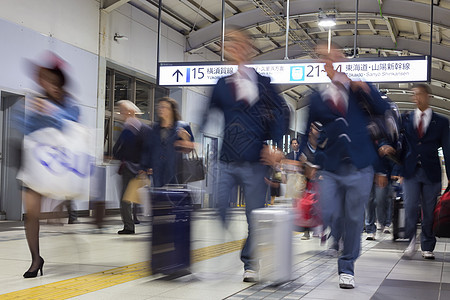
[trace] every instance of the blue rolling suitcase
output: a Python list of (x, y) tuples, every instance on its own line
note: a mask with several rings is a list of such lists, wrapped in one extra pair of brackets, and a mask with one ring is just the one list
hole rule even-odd
[(153, 274), (160, 273), (167, 275), (171, 275), (180, 271), (187, 271), (190, 266), (190, 249), (191, 213), (193, 209), (190, 192), (185, 187), (170, 187), (157, 188), (151, 189), (151, 195), (153, 215), (152, 230), (151, 255), (151, 266)]
[(392, 185), (394, 194), (393, 197), (393, 213), (392, 217), (393, 233), (393, 240), (395, 241), (401, 239), (405, 239), (405, 212), (404, 203), (402, 195), (403, 195), (402, 188), (400, 184), (394, 182)]

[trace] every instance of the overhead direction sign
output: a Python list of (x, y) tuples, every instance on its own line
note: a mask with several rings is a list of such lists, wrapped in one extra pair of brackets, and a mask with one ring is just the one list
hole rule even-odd
[[(361, 80), (374, 83), (389, 82), (423, 82), (428, 80), (427, 56), (405, 56), (401, 57), (354, 59), (343, 62), (338, 62), (333, 64), (336, 70), (345, 73), (353, 80)], [(222, 62), (193, 62), (169, 63), (165, 62), (159, 64), (159, 85), (168, 86), (191, 86), (214, 85), (219, 78), (233, 74), (237, 71), (237, 65), (233, 65)], [(294, 84), (292, 85), (326, 83), (330, 81), (324, 69), (324, 64), (316, 60), (282, 60), (278, 61), (263, 61), (250, 63), (246, 66), (253, 68), (259, 73), (272, 78), (272, 83), (277, 84)]]

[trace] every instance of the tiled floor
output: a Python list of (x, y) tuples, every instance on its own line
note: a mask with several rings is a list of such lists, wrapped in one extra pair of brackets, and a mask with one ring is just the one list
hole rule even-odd
[[(381, 234), (376, 241), (366, 241), (363, 236), (361, 255), (356, 264), (356, 289), (344, 290), (338, 288), (337, 266), (336, 259), (325, 255), (326, 246), (321, 246), (319, 239), (301, 240), (301, 234), (293, 237), (293, 280), (284, 284), (275, 286), (264, 283), (253, 284), (242, 282), (242, 264), (239, 258), (239, 241), (245, 238), (246, 221), (243, 210), (235, 209), (229, 228), (224, 229), (212, 211), (196, 211), (192, 223), (192, 249), (198, 256), (198, 261), (191, 266), (192, 274), (167, 281), (159, 275), (148, 275), (142, 263), (136, 272), (124, 267), (149, 260), (150, 245), (149, 241), (150, 231), (149, 222), (143, 222), (136, 227), (137, 234), (132, 236), (120, 236), (115, 233), (122, 227), (118, 216), (110, 217), (107, 228), (100, 230), (89, 224), (90, 219), (80, 218), (81, 224), (59, 226), (43, 224), (41, 228), (41, 255), (45, 258), (44, 276), (31, 279), (22, 279), (22, 273), (30, 266), (29, 254), (21, 222), (0, 221), (0, 298), (14, 299), (20, 295), (25, 299), (69, 299), (69, 284), (75, 285), (75, 295), (72, 299), (286, 299), (377, 299), (381, 300), (398, 299), (450, 299), (450, 240), (439, 239), (436, 249), (436, 261), (424, 261), (418, 252), (410, 261), (402, 259), (403, 250), (407, 246), (405, 242), (392, 242), (389, 235)], [(224, 247), (211, 247), (220, 244)]]

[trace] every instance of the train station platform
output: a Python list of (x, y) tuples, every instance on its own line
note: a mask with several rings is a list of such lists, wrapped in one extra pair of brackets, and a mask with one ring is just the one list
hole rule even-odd
[(302, 241), (301, 234), (293, 233), (293, 281), (276, 286), (265, 283), (246, 283), (242, 281), (243, 267), (239, 257), (241, 247), (245, 237), (246, 224), (244, 210), (237, 208), (232, 211), (231, 221), (227, 229), (223, 228), (213, 210), (199, 210), (194, 213), (192, 224), (192, 265), (190, 274), (169, 280), (158, 274), (152, 274), (150, 266), (150, 222), (144, 219), (136, 228), (136, 235), (118, 235), (117, 231), (123, 228), (119, 216), (110, 216), (102, 230), (91, 224), (92, 218), (79, 218), (78, 224), (47, 224), (44, 220), (41, 225), (41, 255), (45, 260), (44, 275), (25, 280), (22, 275), (30, 266), (30, 258), (22, 222), (0, 221), (0, 299), (173, 299), (309, 299), (374, 299), (378, 300), (401, 299), (434, 299), (439, 300), (450, 299), (450, 240), (439, 239), (435, 252), (436, 260), (424, 260), (419, 251), (410, 261), (401, 258), (408, 242), (393, 242), (389, 234), (378, 234), (376, 241), (366, 241), (363, 233), (361, 255), (357, 261), (355, 278), (356, 288), (351, 290), (339, 289), (336, 258), (327, 256), (326, 245), (321, 246), (318, 237)]

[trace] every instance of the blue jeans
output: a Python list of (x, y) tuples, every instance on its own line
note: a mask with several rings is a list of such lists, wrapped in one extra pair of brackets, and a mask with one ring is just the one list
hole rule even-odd
[(324, 223), (332, 226), (338, 223), (333, 221), (343, 217), (343, 237), (344, 247), (342, 255), (338, 258), (338, 270), (339, 274), (344, 273), (354, 275), (354, 263), (358, 257), (360, 252), (361, 234), (364, 221), (364, 207), (368, 200), (372, 185), (374, 172), (372, 166), (361, 169), (357, 169), (352, 164), (342, 164), (336, 172), (320, 171), (320, 199)]
[(375, 233), (377, 228), (376, 227), (376, 223), (377, 219), (382, 226), (389, 226), (391, 222), (391, 199), (389, 191), (390, 191), (390, 182), (384, 187), (380, 187), (375, 184), (373, 184), (369, 200), (366, 206), (365, 227), (367, 233)]
[(392, 195), (391, 186), (390, 180), (385, 187), (380, 187), (376, 186), (375, 189), (376, 214), (378, 222), (383, 226), (390, 226), (392, 219), (392, 202), (391, 193)]
[(246, 216), (248, 227), (248, 237), (241, 251), (241, 260), (243, 261), (245, 270), (251, 269), (258, 270), (258, 264), (254, 258), (251, 246), (251, 228), (250, 223), (251, 211), (258, 208), (263, 208), (265, 205), (267, 186), (263, 178), (268, 176), (270, 169), (266, 166), (259, 163), (244, 162), (240, 163), (228, 163), (220, 162), (219, 169), (218, 200), (218, 207), (220, 216), (223, 222), (226, 223), (227, 210), (230, 206), (230, 191), (239, 184), (243, 188), (245, 200)]
[(424, 170), (422, 168), (418, 168), (412, 178), (404, 179), (403, 184), (405, 211), (405, 233), (407, 238), (411, 239), (415, 236), (419, 211), (419, 204), (421, 204), (422, 210), (422, 222), (421, 245), (422, 251), (433, 251), (435, 247), (436, 241), (432, 227), (433, 225), (434, 211), (438, 196), (440, 195), (441, 189), (441, 182), (431, 182), (427, 177)]
[(330, 234), (333, 239), (333, 242), (330, 248), (335, 250), (338, 251), (342, 249), (339, 249), (339, 241), (342, 239), (345, 232), (343, 232), (344, 230), (344, 221), (343, 216), (341, 216), (332, 221), (331, 230)]
[(376, 209), (377, 205), (376, 200), (376, 184), (373, 184), (368, 201), (365, 208), (365, 230), (368, 234), (372, 233), (372, 234), (376, 233)]

